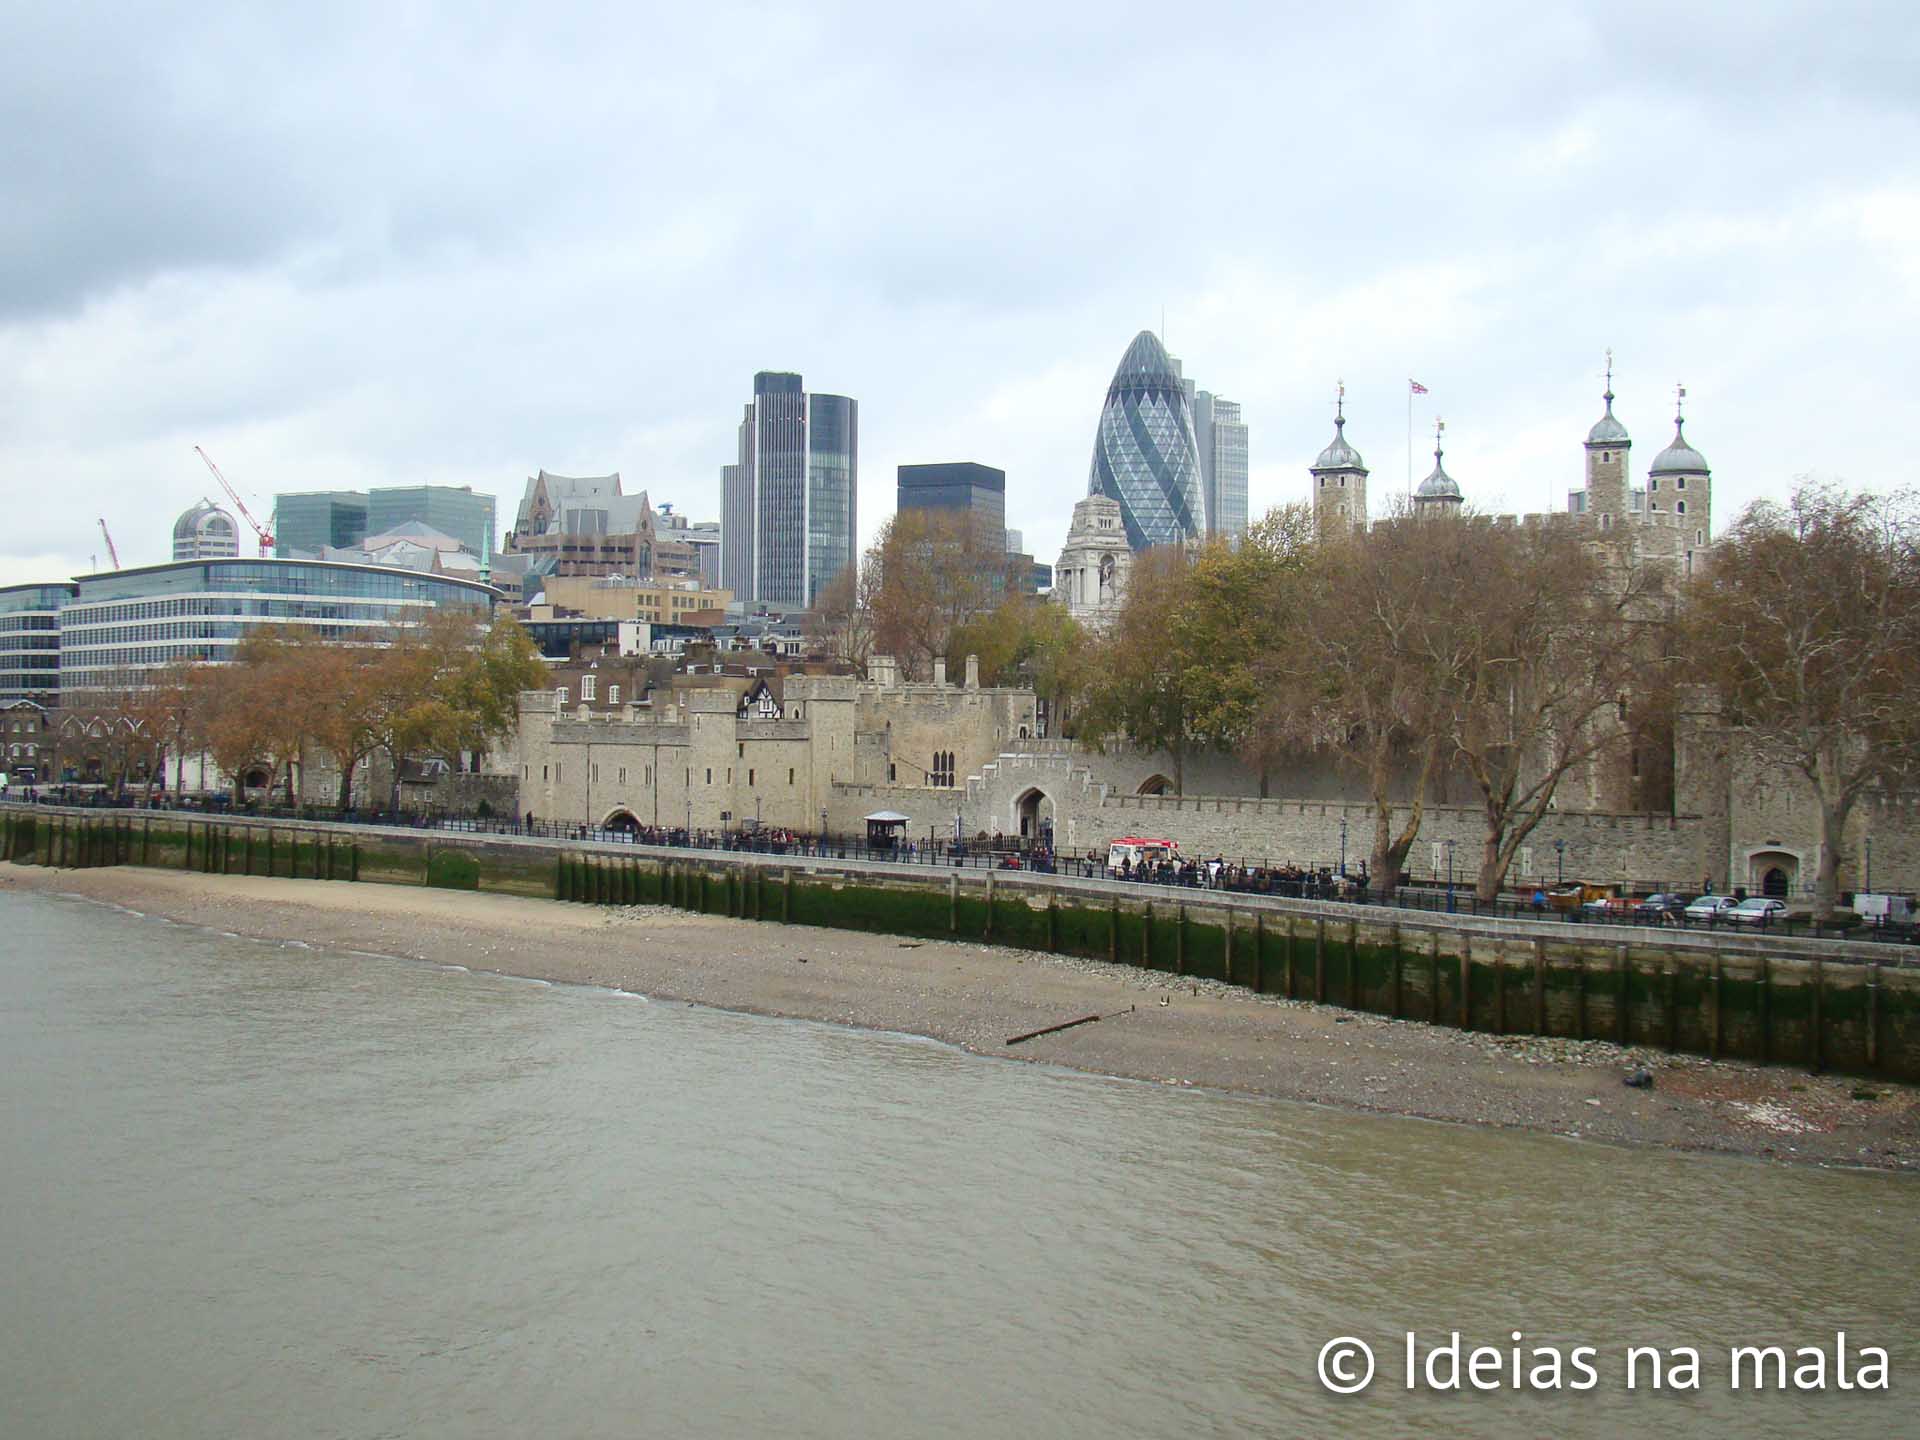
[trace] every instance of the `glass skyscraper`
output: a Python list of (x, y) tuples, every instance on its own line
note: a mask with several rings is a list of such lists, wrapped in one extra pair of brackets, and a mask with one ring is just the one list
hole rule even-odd
[(358, 547), (368, 534), (368, 495), (356, 491), (287, 492), (275, 496), (274, 527), (277, 556), (284, 558), (295, 550), (316, 555), (328, 547), (346, 549)]
[(381, 535), (409, 521), (418, 521), (459, 541), (473, 554), (491, 553), (498, 549), (495, 539), (496, 504), (494, 495), (474, 492), (470, 487), (423, 485), (370, 489), (367, 496), (366, 536)]
[(1248, 517), (1248, 457), (1247, 430), (1239, 403), (1199, 390), (1193, 401), (1209, 533), (1232, 538), (1245, 534)]
[(1128, 348), (1110, 386), (1096, 436), (1088, 493), (1109, 496), (1119, 502), (1128, 542), (1134, 550), (1198, 538), (1208, 529), (1198, 448), (1187, 392), (1177, 368), (1156, 335), (1142, 330)]
[(1005, 471), (971, 461), (899, 466), (897, 472), (897, 511), (926, 510), (966, 516), (983, 555), (998, 556), (1007, 552), (1007, 531), (1005, 527)]
[(809, 608), (823, 587), (854, 562), (857, 532), (858, 402), (843, 396), (807, 393), (801, 375), (784, 372), (759, 372), (740, 428), (737, 464), (722, 467), (722, 583), (741, 603), (788, 611)]

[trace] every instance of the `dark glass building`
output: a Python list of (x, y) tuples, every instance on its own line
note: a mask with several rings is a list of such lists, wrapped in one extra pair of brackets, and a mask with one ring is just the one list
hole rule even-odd
[(737, 464), (722, 468), (721, 581), (741, 604), (785, 610), (808, 609), (821, 589), (854, 562), (857, 528), (858, 403), (845, 396), (806, 393), (801, 375), (787, 372), (759, 372), (740, 427)]
[(1197, 443), (1185, 384), (1159, 339), (1151, 331), (1142, 331), (1129, 346), (1111, 383), (1096, 435), (1088, 493), (1118, 500), (1128, 541), (1133, 550), (1199, 538), (1207, 528)]
[(407, 522), (417, 521), (459, 541), (473, 555), (492, 554), (496, 549), (496, 503), (494, 495), (475, 492), (469, 487), (423, 485), (370, 489), (367, 498), (366, 534), (370, 536), (386, 533)]
[(897, 473), (897, 510), (902, 513), (914, 510), (937, 511), (970, 517), (978, 543), (991, 555), (1003, 553), (1006, 542), (1005, 513), (1005, 471), (973, 462), (951, 462), (933, 464), (901, 465)]
[(357, 548), (368, 536), (369, 496), (357, 491), (289, 492), (275, 496), (274, 529), (277, 556), (285, 558), (294, 550), (316, 554), (329, 547), (343, 549)]

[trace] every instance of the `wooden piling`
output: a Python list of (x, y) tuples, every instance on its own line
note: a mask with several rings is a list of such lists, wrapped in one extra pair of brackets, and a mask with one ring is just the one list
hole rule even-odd
[(1183, 902), (1176, 906), (1175, 941), (1175, 974), (1184, 974), (1186, 970), (1185, 955), (1186, 947), (1187, 907)]
[(1873, 1072), (1879, 1070), (1879, 1052), (1881, 973), (1880, 961), (1874, 960), (1867, 967), (1867, 990), (1866, 1057), (1868, 1069)]
[(1535, 937), (1533, 944), (1533, 1030), (1536, 1035), (1548, 1035), (1545, 988), (1546, 964), (1546, 943), (1544, 937)]
[(1462, 932), (1459, 937), (1461, 946), (1459, 958), (1459, 990), (1456, 1007), (1458, 1028), (1464, 1032), (1471, 1030), (1471, 988), (1470, 984), (1472, 944), (1471, 937)]
[(1715, 1059), (1720, 1058), (1723, 1046), (1723, 987), (1724, 965), (1723, 958), (1716, 952), (1712, 961), (1710, 984), (1710, 1013), (1709, 1057)]
[(1663, 1006), (1666, 1034), (1666, 1048), (1670, 1054), (1677, 1050), (1678, 1018), (1676, 999), (1676, 973), (1677, 959), (1669, 956), (1662, 968), (1663, 984)]
[(1326, 923), (1325, 916), (1316, 917), (1315, 926), (1315, 999), (1317, 1003), (1326, 1003)]
[(1764, 952), (1756, 956), (1756, 978), (1758, 1022), (1758, 1058), (1762, 1064), (1769, 1063), (1772, 1048), (1771, 1033), (1771, 973), (1768, 958)]
[(1813, 961), (1813, 992), (1811, 998), (1811, 1018), (1808, 1051), (1808, 1065), (1811, 1072), (1818, 1073), (1823, 1067), (1824, 1037), (1824, 963), (1822, 957), (1816, 956)]
[(1264, 993), (1264, 967), (1265, 935), (1264, 912), (1255, 912), (1254, 958), (1254, 980), (1253, 989), (1256, 994)]
[(1621, 943), (1615, 947), (1616, 1002), (1615, 1025), (1617, 1043), (1623, 1046), (1628, 1045), (1631, 1032), (1631, 972), (1627, 946)]
[(1391, 1013), (1395, 1019), (1403, 1018), (1403, 958), (1400, 926), (1396, 923), (1391, 928)]

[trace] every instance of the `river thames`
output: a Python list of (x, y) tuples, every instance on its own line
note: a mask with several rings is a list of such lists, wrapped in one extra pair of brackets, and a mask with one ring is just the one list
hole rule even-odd
[[(0, 893), (0, 1236), (10, 1275), (0, 1299), (0, 1388), (11, 1436), (789, 1436), (1608, 1435), (1654, 1425), (1665, 1435), (1880, 1437), (1920, 1430), (1920, 1298), (1912, 1279), (1920, 1190), (1911, 1179), (1679, 1155), (1332, 1112), (999, 1063), (909, 1038), (728, 1013), (376, 956), (246, 940), (67, 899)], [(1593, 1352), (1591, 1390), (1407, 1391), (1407, 1331), (1433, 1344)], [(1730, 1389), (1728, 1348), (1737, 1345), (1821, 1346), (1828, 1354), (1821, 1394)], [(1369, 1391), (1334, 1397), (1315, 1375), (1322, 1345), (1344, 1335), (1367, 1340), (1379, 1362)], [(1631, 1346), (1699, 1350), (1698, 1389), (1627, 1387)], [(1840, 1390), (1832, 1351), (1838, 1334), (1890, 1353), (1890, 1391)]]

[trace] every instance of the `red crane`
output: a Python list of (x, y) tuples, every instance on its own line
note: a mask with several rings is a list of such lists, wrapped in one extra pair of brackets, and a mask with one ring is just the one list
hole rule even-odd
[(273, 553), (275, 541), (270, 529), (255, 520), (234, 488), (205, 451), (196, 445), (194, 449), (215, 477), (244, 520), (258, 536), (260, 556), (267, 557)]
[(104, 518), (100, 517), (97, 521), (108, 551), (113, 568), (117, 571), (122, 567), (113, 541)]

